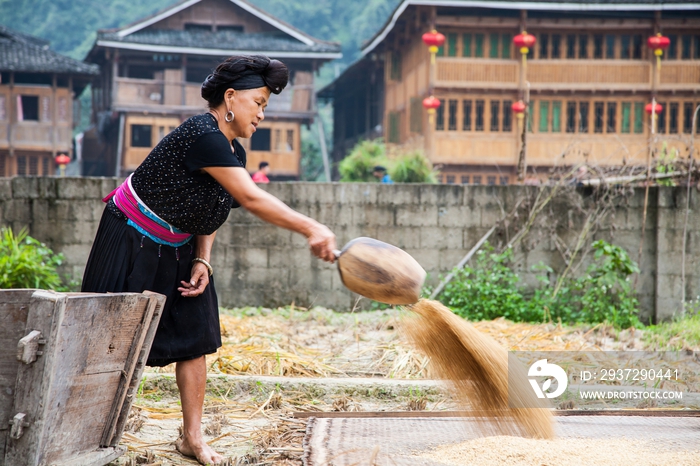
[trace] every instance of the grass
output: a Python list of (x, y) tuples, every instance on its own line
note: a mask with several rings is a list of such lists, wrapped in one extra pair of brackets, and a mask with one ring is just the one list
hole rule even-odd
[(655, 350), (679, 350), (688, 349), (697, 350), (700, 345), (700, 312), (695, 312), (682, 318), (677, 318), (672, 321), (646, 327), (643, 334), (643, 340), (648, 349)]

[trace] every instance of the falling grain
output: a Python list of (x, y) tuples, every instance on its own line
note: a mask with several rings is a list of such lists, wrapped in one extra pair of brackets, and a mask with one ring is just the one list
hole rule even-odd
[(536, 406), (540, 408), (522, 408), (512, 409), (508, 407), (509, 388), (508, 383), (508, 352), (494, 340), (479, 331), (438, 302), (430, 300), (421, 300), (409, 309), (415, 313), (415, 318), (408, 318), (404, 321), (403, 330), (412, 343), (430, 357), (433, 373), (449, 381), (459, 403), (467, 405), (475, 411), (488, 413), (487, 417), (481, 418), (484, 432), (520, 435), (547, 439), (553, 437), (553, 427), (552, 416), (545, 403), (537, 398), (528, 383), (524, 367), (510, 368), (524, 375), (517, 378), (522, 384), (510, 387), (510, 395), (517, 406)]

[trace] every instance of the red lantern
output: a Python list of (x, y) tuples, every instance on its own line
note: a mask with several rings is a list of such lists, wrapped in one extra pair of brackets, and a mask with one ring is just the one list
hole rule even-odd
[(428, 46), (430, 52), (431, 60), (431, 65), (435, 65), (435, 56), (440, 46), (444, 44), (445, 40), (445, 36), (434, 29), (430, 32), (422, 34), (422, 39), (424, 43)]
[(652, 112), (656, 115), (660, 114), (663, 110), (663, 108), (661, 104), (655, 102), (651, 103), (650, 103), (645, 106), (645, 112), (651, 116)]
[(430, 32), (424, 33), (422, 37), (423, 42), (428, 46), (431, 53), (436, 53), (439, 47), (443, 45), (445, 41), (445, 36), (434, 29)]
[(429, 113), (435, 113), (436, 109), (440, 107), (441, 104), (439, 99), (431, 95), (431, 96), (427, 97), (422, 101), (423, 107), (427, 109)]
[(513, 112), (517, 115), (519, 116), (525, 112), (526, 106), (523, 101), (517, 101), (513, 103), (511, 107)]
[(431, 95), (431, 96), (424, 98), (422, 102), (423, 107), (427, 109), (428, 112), (430, 125), (432, 126), (433, 121), (433, 117), (436, 112), (436, 109), (440, 107), (441, 103), (439, 99)]
[(60, 176), (65, 176), (65, 166), (70, 163), (71, 159), (64, 153), (60, 153), (55, 159), (55, 163), (56, 163), (59, 169)]
[(521, 54), (525, 55), (529, 53), (529, 49), (536, 43), (536, 36), (529, 34), (524, 30), (521, 34), (517, 35), (513, 38), (513, 42), (515, 46), (519, 48)]
[(64, 166), (70, 163), (71, 159), (66, 154), (62, 153), (55, 158), (55, 163), (59, 166)]
[(670, 40), (668, 37), (664, 36), (660, 33), (655, 36), (649, 37), (647, 44), (650, 49), (654, 50), (654, 54), (657, 56), (661, 56), (664, 50), (670, 46)]

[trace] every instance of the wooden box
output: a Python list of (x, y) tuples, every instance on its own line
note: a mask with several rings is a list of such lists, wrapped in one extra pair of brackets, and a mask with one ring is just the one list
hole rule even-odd
[(166, 297), (155, 293), (59, 293), (50, 291), (18, 289), (14, 290), (0, 290), (0, 466), (89, 466), (106, 464), (123, 453), (125, 448), (118, 446), (144, 367)]

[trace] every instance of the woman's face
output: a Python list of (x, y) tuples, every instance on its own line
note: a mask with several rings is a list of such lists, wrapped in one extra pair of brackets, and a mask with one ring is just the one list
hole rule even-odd
[(264, 111), (268, 104), (270, 96), (270, 89), (266, 86), (260, 88), (247, 90), (230, 90), (226, 93), (230, 94), (229, 107), (235, 116), (233, 121), (229, 123), (237, 137), (250, 138), (255, 131), (258, 125), (264, 118)]

